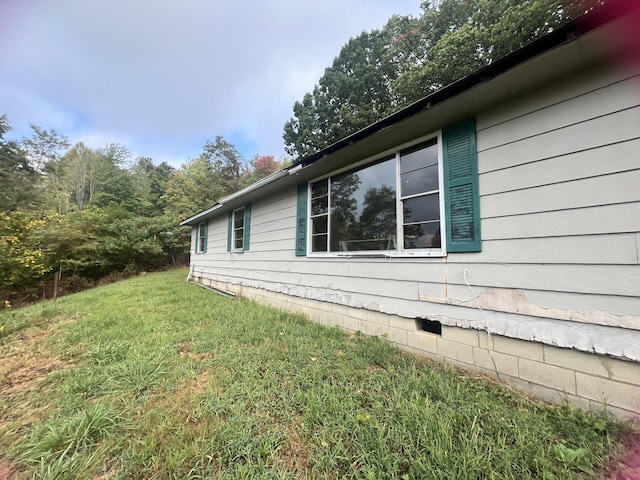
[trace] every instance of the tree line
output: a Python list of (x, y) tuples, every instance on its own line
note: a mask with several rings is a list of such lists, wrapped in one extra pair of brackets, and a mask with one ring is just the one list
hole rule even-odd
[[(176, 168), (164, 162), (157, 165), (148, 157), (135, 158), (125, 146), (115, 143), (94, 150), (80, 142), (72, 145), (64, 135), (31, 124), (32, 136), (17, 141), (6, 138), (11, 126), (6, 114), (0, 117), (0, 309), (2, 299), (55, 296), (60, 288), (68, 292), (107, 276), (186, 264), (189, 252), (190, 228), (179, 227), (180, 220), (213, 205), (217, 200), (272, 173), (283, 166), (271, 156), (257, 156), (247, 163), (233, 145), (220, 136), (204, 144), (200, 155)], [(422, 2), (419, 17), (393, 16), (382, 29), (365, 32), (347, 42), (312, 90), (293, 106), (293, 117), (285, 124), (283, 135), (286, 152), (296, 159), (309, 155), (513, 51), (607, 0), (428, 0)]]
[(293, 107), (293, 116), (284, 126), (283, 136), (287, 153), (296, 158), (311, 154), (385, 117), (446, 85), (487, 65), (605, 2), (605, 0), (428, 0), (422, 2), (420, 16), (393, 16), (382, 29), (362, 33), (345, 44), (331, 66), (327, 68), (311, 92), (306, 93)]
[(152, 159), (144, 157), (135, 158), (125, 146), (115, 143), (94, 150), (80, 142), (71, 145), (67, 138), (53, 130), (31, 125), (31, 136), (18, 141), (6, 138), (12, 126), (5, 114), (0, 119), (0, 302), (24, 301), (57, 296), (59, 291), (66, 292), (84, 288), (106, 277), (188, 264), (191, 228), (178, 226), (181, 220), (214, 204), (217, 200), (274, 172), (282, 166), (273, 156), (263, 155), (246, 162), (234, 146), (221, 136), (206, 142), (200, 155), (176, 168), (165, 162), (155, 165)]

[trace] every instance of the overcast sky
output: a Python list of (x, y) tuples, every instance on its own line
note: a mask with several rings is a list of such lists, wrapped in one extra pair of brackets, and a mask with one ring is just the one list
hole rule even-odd
[(12, 137), (30, 136), (29, 122), (66, 135), (72, 143), (80, 141), (95, 149), (111, 141), (123, 144), (137, 156), (149, 156), (157, 163), (168, 160), (175, 166), (197, 156), (205, 142), (221, 135), (234, 144), (247, 160), (257, 154), (284, 157), (283, 125), (292, 115), (292, 106), (314, 85), (348, 39), (373, 28), (381, 28), (393, 14), (419, 16), (419, 0), (33, 0), (0, 0), (0, 114), (7, 114), (13, 128)]

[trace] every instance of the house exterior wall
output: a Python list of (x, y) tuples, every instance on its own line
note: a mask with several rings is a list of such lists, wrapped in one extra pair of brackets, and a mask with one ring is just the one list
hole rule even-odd
[[(252, 203), (250, 250), (240, 253), (227, 253), (227, 215), (209, 220), (207, 254), (192, 254), (190, 275), (192, 280), (306, 313), (315, 320), (374, 335), (387, 335), (389, 340), (406, 349), (464, 367), (499, 376), (509, 384), (553, 401), (564, 397), (587, 408), (607, 404), (620, 416), (640, 415), (640, 153), (640, 71), (589, 67), (573, 76), (542, 86), (476, 114), (482, 243), (482, 253), (450, 253), (444, 258), (324, 258), (295, 256), (296, 196), (295, 187)], [(443, 324), (442, 336), (419, 331), (414, 318), (437, 320)]]

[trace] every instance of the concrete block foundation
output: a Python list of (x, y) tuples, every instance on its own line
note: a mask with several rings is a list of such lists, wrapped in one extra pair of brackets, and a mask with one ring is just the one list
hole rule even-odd
[(269, 291), (241, 285), (223, 283), (205, 277), (192, 276), (191, 281), (253, 300), (276, 308), (306, 315), (313, 321), (327, 325), (335, 325), (348, 331), (360, 331), (364, 334), (383, 337), (401, 349), (435, 360), (500, 379), (505, 384), (550, 402), (568, 401), (578, 407), (596, 410), (605, 408), (620, 419), (640, 419), (640, 364), (615, 358), (496, 335), (488, 336), (486, 331), (467, 329), (442, 325), (441, 334), (419, 330), (415, 319), (408, 318)]

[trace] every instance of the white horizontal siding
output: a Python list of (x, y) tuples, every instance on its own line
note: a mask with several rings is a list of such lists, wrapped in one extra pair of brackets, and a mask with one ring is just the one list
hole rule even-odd
[[(570, 125), (579, 124), (587, 120), (605, 116), (637, 106), (640, 102), (640, 95), (638, 91), (640, 80), (637, 75), (624, 80), (598, 88), (588, 93), (576, 94), (556, 103), (548, 104), (541, 103), (541, 98), (536, 105), (528, 99), (530, 111), (510, 119), (506, 120), (508, 110), (502, 110), (501, 121), (489, 127), (486, 123), (478, 129), (480, 134), (478, 138), (478, 150), (482, 151), (519, 141), (523, 139), (540, 135), (554, 130), (563, 129)], [(538, 110), (532, 110), (537, 106)], [(569, 91), (565, 92), (570, 95)]]
[(485, 196), (481, 200), (481, 209), (485, 218), (546, 212), (625, 203), (640, 202), (640, 169), (589, 178), (529, 188)]
[(494, 126), (507, 123), (522, 116), (526, 116), (534, 112), (584, 96), (596, 96), (599, 89), (607, 88), (635, 77), (640, 73), (638, 68), (630, 65), (619, 68), (612, 67), (606, 68), (599, 65), (563, 79), (561, 78), (551, 83), (547, 83), (529, 91), (524, 95), (519, 95), (504, 103), (496, 105), (477, 119), (477, 129), (481, 131)]
[(640, 231), (640, 202), (617, 205), (610, 205), (552, 212), (535, 213), (515, 216), (488, 218), (482, 220), (482, 238), (487, 240), (519, 238), (537, 238), (582, 235), (591, 235), (613, 233), (631, 233)]
[[(418, 281), (451, 285), (465, 285), (464, 272), (469, 271), (468, 281), (473, 285), (488, 287), (619, 296), (638, 296), (640, 292), (640, 268), (636, 265), (517, 264), (497, 263), (470, 264), (462, 263), (428, 263), (428, 258), (425, 262), (408, 264), (363, 262), (355, 263), (338, 259), (322, 262), (290, 262), (285, 265), (280, 262), (253, 259), (246, 251), (231, 264), (225, 266), (227, 274), (240, 278), (268, 280), (280, 283), (295, 283), (317, 288), (328, 288), (354, 293), (364, 291), (384, 296), (418, 299), (418, 291), (408, 294), (406, 286), (399, 286), (403, 282), (417, 283)], [(395, 288), (388, 288), (391, 281)]]
[(450, 254), (444, 258), (331, 258), (295, 256), (296, 196), (295, 188), (252, 204), (250, 251), (227, 253), (227, 216), (210, 222), (208, 253), (192, 256), (192, 266), (210, 279), (406, 316), (430, 316), (449, 324), (482, 327), (484, 321), (471, 292), (473, 288), (482, 307), (496, 315), (504, 312), (522, 320), (518, 325), (526, 337), (526, 324), (536, 318), (613, 326), (640, 330), (640, 132), (640, 77), (607, 70), (594, 70), (554, 85), (548, 85), (477, 115), (483, 250), (479, 253)]
[(483, 196), (509, 191), (517, 190), (593, 177), (631, 170), (638, 169), (638, 152), (640, 152), (640, 137), (633, 139), (579, 151), (560, 156), (519, 165), (515, 167), (491, 171), (481, 174), (479, 178), (481, 192)]
[(479, 169), (481, 173), (498, 169), (506, 168), (555, 157), (559, 157), (576, 152), (600, 147), (639, 138), (640, 134), (640, 107), (634, 107), (628, 109), (590, 119), (578, 124), (573, 124), (561, 129), (551, 130), (532, 137), (526, 137), (519, 141), (505, 144), (478, 152)]

